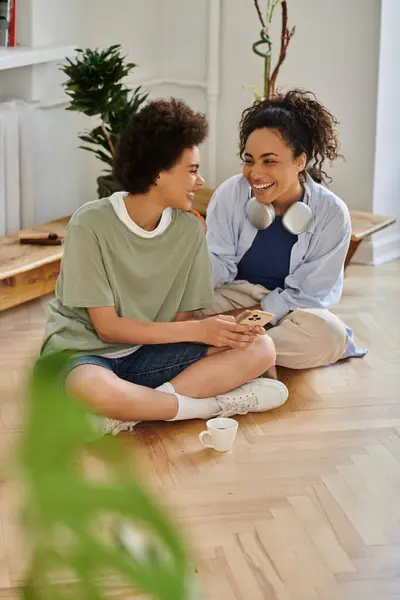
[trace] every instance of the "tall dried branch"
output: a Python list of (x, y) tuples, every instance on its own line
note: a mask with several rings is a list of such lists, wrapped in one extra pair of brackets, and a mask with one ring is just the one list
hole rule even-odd
[(288, 23), (287, 0), (282, 0), (282, 22), (281, 39), (281, 43), (280, 52), (276, 67), (275, 67), (271, 76), (269, 88), (269, 95), (270, 97), (274, 95), (275, 91), (277, 77), (278, 77), (280, 68), (286, 57), (287, 49), (291, 39), (295, 32), (295, 26), (289, 31)]
[(254, 4), (257, 11), (258, 16), (263, 29), (267, 28), (266, 27), (262, 14), (259, 4), (259, 2), (258, 0), (254, 0)]

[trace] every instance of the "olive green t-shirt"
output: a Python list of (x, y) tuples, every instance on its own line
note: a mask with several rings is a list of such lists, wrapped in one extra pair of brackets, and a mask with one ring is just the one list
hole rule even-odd
[(127, 345), (105, 343), (98, 337), (88, 313), (87, 308), (113, 306), (120, 317), (150, 322), (169, 322), (174, 320), (177, 312), (194, 310), (210, 307), (213, 302), (213, 287), (209, 260), (205, 237), (201, 223), (192, 214), (173, 209), (171, 222), (165, 231), (156, 237), (144, 238), (131, 231), (116, 215), (109, 198), (88, 203), (80, 208), (72, 218), (66, 232), (64, 253), (54, 299), (49, 303), (49, 315), (41, 352), (46, 353), (67, 350), (80, 354), (107, 355), (133, 347), (134, 343)]

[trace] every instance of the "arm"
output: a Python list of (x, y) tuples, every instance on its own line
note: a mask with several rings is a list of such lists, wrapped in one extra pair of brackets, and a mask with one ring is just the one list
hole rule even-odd
[(316, 236), (316, 240), (300, 266), (290, 275), (285, 279), (285, 290), (277, 289), (265, 296), (261, 303), (262, 310), (274, 313), (273, 326), (288, 313), (298, 308), (326, 308), (332, 304), (330, 296), (343, 270), (344, 262), (349, 245), (351, 233), (351, 223), (347, 209), (342, 209), (330, 218), (320, 232)]
[(199, 322), (180, 319), (174, 322), (169, 323), (147, 322), (131, 319), (119, 317), (114, 307), (97, 307), (95, 308), (88, 308), (89, 315), (98, 335), (102, 341), (112, 344), (133, 344), (142, 345), (172, 343), (189, 342), (202, 342), (202, 331), (198, 327)]
[(100, 248), (94, 232), (79, 224), (72, 223), (68, 228), (66, 235), (62, 274), (63, 280), (61, 300), (65, 306), (86, 308), (99, 338), (108, 343), (148, 344), (187, 341), (199, 341), (202, 336), (192, 324), (186, 323), (151, 323), (122, 318), (117, 315), (113, 294), (103, 262)]
[(225, 346), (243, 348), (254, 342), (258, 332), (253, 327), (237, 325), (233, 317), (214, 317), (200, 321), (190, 320), (194, 310), (210, 306), (213, 301), (213, 290), (208, 253), (204, 234), (199, 226), (197, 237), (194, 242), (192, 264), (185, 285), (185, 290), (181, 299), (177, 315), (174, 322), (147, 322), (118, 316), (114, 306), (92, 306), (88, 308), (89, 315), (98, 335), (104, 342), (112, 344), (127, 344), (144, 345), (189, 342), (196, 342), (221, 347)]
[[(146, 322), (118, 316), (116, 310), (112, 291), (104, 265), (97, 239), (93, 231), (79, 224), (72, 224), (67, 230), (62, 272), (62, 290), (59, 297), (64, 306), (86, 308), (99, 338), (109, 344), (130, 344), (134, 345), (182, 342), (198, 342), (219, 347), (243, 348), (254, 342), (256, 334), (250, 326), (236, 324), (233, 317), (212, 317), (203, 321), (194, 321), (163, 323)], [(188, 285), (181, 303), (183, 313), (185, 303), (188, 310), (200, 307), (204, 298), (203, 287), (209, 278), (208, 285), (212, 295), (212, 286), (206, 246), (203, 232), (199, 231), (199, 249), (194, 254), (193, 266), (197, 264), (203, 254), (204, 260), (200, 261), (199, 265), (206, 264), (207, 268), (191, 269), (188, 279)]]
[(216, 190), (210, 202), (207, 212), (207, 243), (209, 254), (214, 285), (216, 287), (233, 282), (237, 274), (237, 266), (236, 247), (233, 228), (233, 217), (232, 212), (233, 198), (227, 198), (230, 188), (223, 187)]
[(167, 323), (144, 322), (118, 316), (114, 307), (99, 307), (88, 309), (89, 314), (98, 335), (104, 342), (112, 344), (120, 344), (145, 345), (190, 342), (196, 342), (218, 347), (246, 348), (255, 342), (257, 335), (264, 333), (256, 326), (241, 325), (236, 323), (234, 317), (224, 316), (217, 316), (197, 321), (183, 321)]

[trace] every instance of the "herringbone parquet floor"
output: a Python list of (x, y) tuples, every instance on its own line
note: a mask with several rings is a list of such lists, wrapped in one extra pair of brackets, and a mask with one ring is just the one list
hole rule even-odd
[[(190, 540), (200, 575), (210, 600), (392, 600), (400, 598), (400, 262), (394, 262), (377, 268), (351, 266), (346, 277), (344, 298), (337, 312), (357, 333), (358, 342), (371, 349), (366, 357), (311, 372), (281, 374), (292, 392), (288, 403), (276, 412), (241, 417), (238, 437), (233, 454), (219, 455), (200, 447), (196, 436), (203, 428), (203, 422), (163, 423), (138, 428), (136, 435), (122, 439), (128, 452), (139, 454), (142, 468), (148, 482), (162, 497)], [(18, 392), (28, 359), (34, 355), (40, 343), (46, 311), (46, 299), (0, 314), (0, 453), (4, 463), (10, 457), (18, 435), (23, 404)], [(23, 567), (22, 547), (13, 513), (16, 497), (4, 474), (0, 490), (0, 600), (16, 598)], [(117, 589), (115, 598), (133, 598), (132, 592)]]

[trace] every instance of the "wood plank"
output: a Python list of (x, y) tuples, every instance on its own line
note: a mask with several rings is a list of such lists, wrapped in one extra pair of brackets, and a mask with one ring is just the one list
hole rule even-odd
[(53, 263), (58, 263), (62, 257), (63, 253), (63, 246), (52, 246), (22, 245), (19, 241), (19, 233), (35, 231), (36, 232), (54, 232), (63, 237), (70, 217), (66, 217), (33, 228), (25, 229), (20, 232), (6, 236), (0, 237), (0, 280), (7, 279), (48, 264)]
[(21, 272), (14, 276), (0, 280), (0, 312), (33, 299), (38, 298), (54, 291), (58, 275), (59, 275), (61, 260), (54, 257), (52, 261), (25, 272)]
[[(365, 359), (352, 359), (324, 369), (291, 372), (281, 369), (278, 374), (291, 390), (288, 402), (277, 410), (238, 417), (239, 431), (232, 453), (221, 454), (202, 448), (197, 437), (205, 423), (198, 420), (139, 424), (133, 434), (122, 434), (119, 439), (128, 458), (138, 465), (146, 485), (153, 489), (181, 529), (188, 543), (208, 600), (232, 599), (317, 600), (394, 600), (400, 598), (400, 502), (400, 434), (396, 401), (400, 384), (400, 318), (398, 308), (400, 293), (400, 260), (378, 266), (350, 266), (343, 297), (335, 312), (354, 329), (356, 338), (370, 349)], [(46, 300), (42, 299), (0, 314), (0, 460), (12, 464), (19, 438), (25, 406), (24, 388), (27, 370), (40, 348), (46, 317)], [(27, 544), (19, 524), (19, 489), (10, 482), (15, 473), (11, 467), (0, 474), (0, 600), (16, 600), (25, 565)], [(104, 590), (107, 598), (145, 600), (145, 595), (117, 583)], [(103, 469), (96, 459), (86, 463), (88, 473), (98, 481)], [(380, 319), (376, 319), (376, 306), (380, 308)]]

